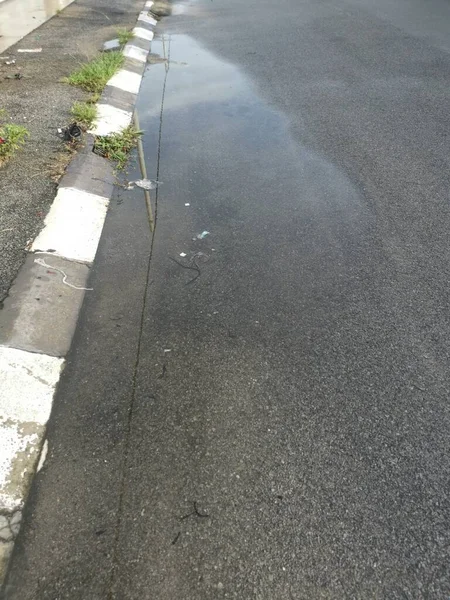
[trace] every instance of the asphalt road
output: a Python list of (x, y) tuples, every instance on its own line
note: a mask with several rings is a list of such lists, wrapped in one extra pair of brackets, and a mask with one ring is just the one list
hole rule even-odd
[(140, 190), (118, 193), (110, 211), (76, 338), (59, 390), (49, 430), (50, 455), (35, 483), (6, 590), (7, 600), (160, 600), (409, 599), (440, 600), (450, 597), (450, 497), (449, 318), (450, 212), (449, 197), (450, 4), (444, 0), (321, 1), (199, 0), (163, 22), (139, 101), (150, 175), (163, 182), (157, 191), (157, 231), (151, 244)]

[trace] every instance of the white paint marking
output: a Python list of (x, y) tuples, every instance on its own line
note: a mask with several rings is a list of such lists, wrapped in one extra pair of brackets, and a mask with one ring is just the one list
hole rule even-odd
[(43, 444), (37, 468), (37, 473), (41, 470), (45, 463), (46, 458), (48, 453), (48, 440), (46, 439)]
[(123, 54), (127, 57), (145, 63), (147, 59), (147, 54), (149, 53), (145, 50), (131, 44), (127, 44), (124, 49)]
[(97, 104), (97, 118), (90, 132), (96, 135), (103, 136), (109, 135), (113, 133), (117, 133), (121, 131), (131, 123), (132, 113), (107, 104)]
[(35, 252), (42, 251), (54, 250), (54, 254), (71, 260), (92, 263), (94, 259), (102, 230), (109, 202), (108, 198), (103, 197), (73, 188), (59, 188), (57, 195), (45, 220), (45, 226), (32, 245), (31, 250)]
[(50, 414), (55, 387), (59, 379), (63, 359), (40, 354), (31, 353), (12, 348), (0, 347), (0, 508), (11, 510), (22, 505), (27, 472), (35, 464), (42, 434)]
[(110, 86), (115, 87), (130, 93), (137, 94), (139, 91), (142, 79), (142, 76), (136, 73), (131, 72), (124, 69), (120, 69), (108, 82), (107, 85)]
[(139, 13), (138, 20), (146, 23), (150, 25), (155, 26), (157, 25), (157, 20), (152, 17), (149, 16), (146, 11), (141, 11), (143, 12)]
[(140, 27), (135, 27), (133, 30), (135, 37), (143, 39), (149, 41), (153, 40), (154, 36), (154, 32)]
[(23, 453), (30, 453), (39, 440), (37, 434), (26, 435), (21, 432), (20, 424), (16, 423), (4, 422), (0, 418), (0, 508), (9, 510), (13, 510), (23, 504), (22, 493), (23, 488), (22, 485), (25, 471), (19, 474), (16, 468), (16, 460), (18, 456), (23, 456)]
[(55, 387), (59, 379), (61, 367), (65, 359), (19, 350), (14, 348), (0, 347), (0, 417), (18, 422), (32, 422), (45, 425), (49, 416)]

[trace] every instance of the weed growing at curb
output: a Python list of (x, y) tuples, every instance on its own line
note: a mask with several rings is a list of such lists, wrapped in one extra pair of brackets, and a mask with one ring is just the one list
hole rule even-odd
[(97, 115), (97, 108), (95, 104), (86, 102), (75, 102), (71, 109), (71, 113), (77, 122), (82, 128), (86, 129), (90, 127), (95, 119)]
[(134, 38), (134, 33), (124, 28), (120, 28), (116, 30), (116, 32), (120, 45), (123, 46), (132, 39)]
[(122, 65), (125, 59), (124, 55), (118, 51), (102, 53), (90, 62), (82, 64), (79, 69), (73, 72), (69, 77), (63, 78), (63, 83), (67, 83), (71, 85), (78, 86), (90, 92), (99, 94), (103, 89), (108, 81), (117, 71)]
[(94, 149), (96, 153), (116, 163), (117, 169), (123, 169), (126, 164), (130, 151), (136, 146), (138, 138), (142, 135), (142, 131), (138, 131), (131, 125), (121, 132), (107, 136), (98, 136), (95, 141)]
[(24, 127), (13, 123), (2, 123), (1, 121), (7, 116), (5, 111), (0, 110), (0, 166), (5, 162), (13, 157), (16, 153), (24, 144), (30, 132)]
[(101, 96), (99, 93), (95, 93), (93, 94), (85, 101), (89, 104), (96, 104), (99, 100)]

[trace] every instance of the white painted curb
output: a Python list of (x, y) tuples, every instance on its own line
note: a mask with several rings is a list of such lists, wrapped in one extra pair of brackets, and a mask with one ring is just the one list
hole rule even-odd
[(139, 91), (142, 80), (142, 78), (139, 74), (128, 71), (124, 69), (120, 69), (108, 82), (107, 85), (117, 88), (130, 93), (137, 94)]
[(0, 502), (0, 507), (12, 511), (22, 507), (26, 475), (37, 465), (42, 437), (42, 430), (45, 426), (50, 415), (54, 391), (59, 378), (64, 359), (40, 354), (35, 354), (12, 348), (0, 347)]
[[(44, 442), (46, 425), (50, 416), (54, 394), (64, 362), (64, 358), (0, 345), (0, 586), (4, 576), (11, 551), (20, 526), (22, 510), (27, 497), (32, 477), (38, 468), (40, 454)], [(80, 179), (84, 189), (60, 186), (54, 201), (44, 223), (43, 229), (31, 246), (31, 252), (46, 252), (66, 260), (93, 264), (109, 204), (109, 198), (85, 190), (110, 192), (108, 186), (99, 187), (93, 180), (92, 170), (90, 174)], [(139, 92), (143, 72), (154, 34), (151, 28), (157, 24), (157, 20), (147, 14), (154, 2), (147, 1), (133, 31), (135, 43), (127, 44), (123, 52), (129, 63), (111, 78), (97, 107), (98, 115), (90, 133), (101, 136), (119, 133), (131, 123), (134, 106), (134, 98)], [(76, 323), (77, 314), (72, 307), (73, 318)], [(128, 104), (129, 111), (114, 105), (123, 106)], [(80, 181), (72, 176), (71, 182)], [(123, 92), (131, 94), (128, 98), (124, 96)], [(81, 164), (91, 164), (83, 159)]]
[(45, 226), (32, 245), (31, 249), (34, 253), (40, 251), (49, 252), (67, 259), (82, 262), (92, 263), (96, 253), (106, 215), (109, 199), (74, 188), (60, 188), (48, 214), (44, 221)]

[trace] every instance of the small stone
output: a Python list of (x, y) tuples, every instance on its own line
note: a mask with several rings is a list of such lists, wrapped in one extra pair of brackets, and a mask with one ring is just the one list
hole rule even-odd
[(103, 47), (103, 51), (113, 51), (121, 49), (121, 45), (120, 44), (119, 39), (114, 39), (108, 41), (104, 43)]

